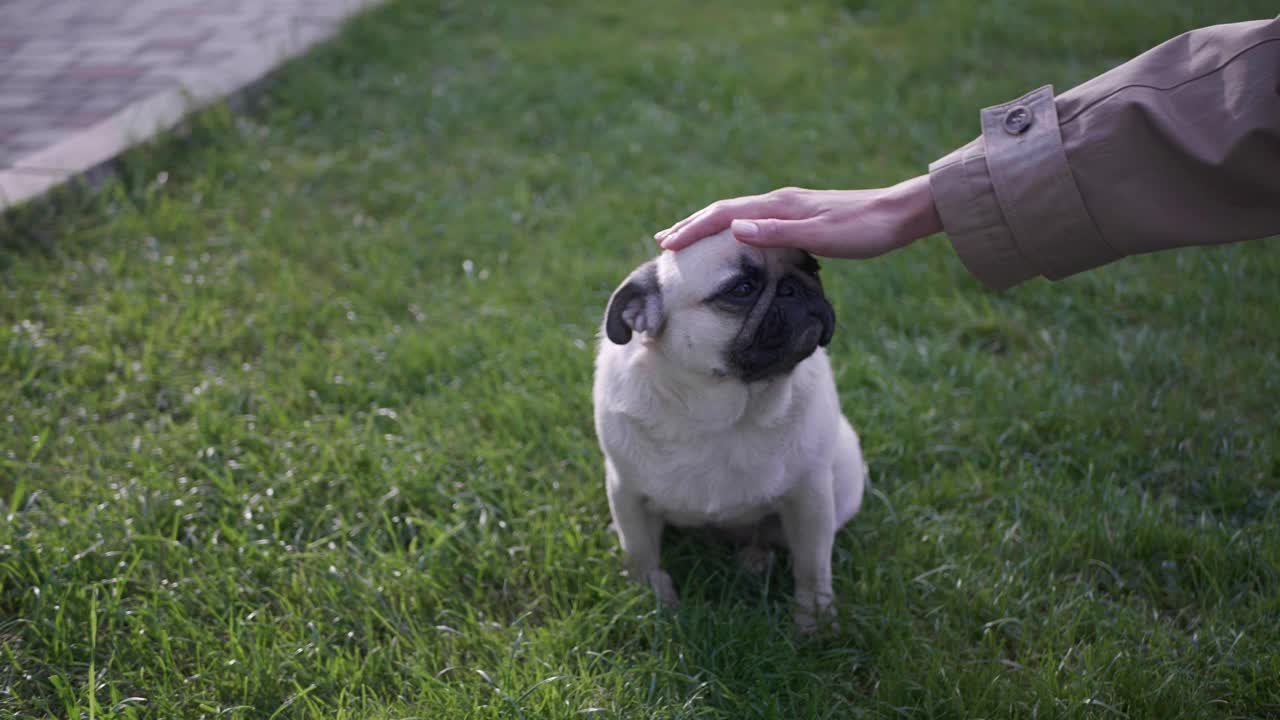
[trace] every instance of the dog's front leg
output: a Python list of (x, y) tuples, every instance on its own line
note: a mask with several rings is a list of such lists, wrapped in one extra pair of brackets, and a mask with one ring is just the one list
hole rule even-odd
[(670, 576), (660, 567), (661, 538), (664, 525), (663, 519), (647, 507), (643, 496), (627, 490), (620, 482), (616, 471), (610, 462), (607, 468), (607, 493), (612, 517), (623, 550), (628, 573), (632, 580), (650, 586), (663, 606), (673, 608), (679, 606), (679, 600)]
[(817, 629), (819, 622), (834, 622), (831, 564), (831, 556), (835, 531), (834, 505), (829, 468), (823, 477), (821, 472), (801, 483), (785, 497), (779, 512), (794, 571), (796, 604), (795, 619), (798, 631), (810, 635)]

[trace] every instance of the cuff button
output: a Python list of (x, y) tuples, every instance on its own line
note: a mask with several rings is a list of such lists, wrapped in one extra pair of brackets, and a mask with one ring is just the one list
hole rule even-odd
[(1032, 123), (1033, 117), (1031, 112), (1024, 106), (1016, 106), (1008, 111), (1004, 117), (1003, 124), (1005, 131), (1012, 135), (1018, 135), (1026, 131)]

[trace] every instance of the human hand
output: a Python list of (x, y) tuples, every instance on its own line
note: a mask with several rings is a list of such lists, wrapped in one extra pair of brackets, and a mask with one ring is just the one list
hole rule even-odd
[(942, 224), (934, 204), (927, 176), (920, 176), (887, 188), (868, 190), (814, 190), (798, 188), (782, 188), (765, 194), (718, 201), (654, 236), (665, 250), (679, 250), (728, 227), (740, 242), (761, 247), (796, 247), (820, 256), (863, 259), (877, 256), (905, 246), (918, 238), (942, 231)]

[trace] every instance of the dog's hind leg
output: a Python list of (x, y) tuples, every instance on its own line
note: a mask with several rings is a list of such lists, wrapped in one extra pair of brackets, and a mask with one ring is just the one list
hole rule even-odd
[(785, 547), (785, 539), (778, 514), (769, 514), (748, 529), (739, 530), (735, 537), (735, 543), (739, 545), (737, 552), (738, 565), (751, 575), (763, 575), (768, 568), (775, 548)]
[(842, 417), (833, 467), (833, 493), (835, 508), (835, 525), (837, 529), (846, 524), (860, 509), (868, 480), (868, 470), (861, 452), (859, 439), (847, 420)]

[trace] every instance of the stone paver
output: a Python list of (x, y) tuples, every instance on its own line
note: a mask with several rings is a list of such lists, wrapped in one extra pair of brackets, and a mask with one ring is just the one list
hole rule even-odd
[(106, 161), (128, 147), (172, 126), (188, 112), (256, 81), (274, 67), (333, 34), (349, 15), (383, 0), (0, 0), (0, 209), (16, 205)]

